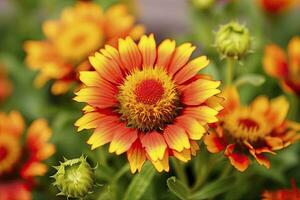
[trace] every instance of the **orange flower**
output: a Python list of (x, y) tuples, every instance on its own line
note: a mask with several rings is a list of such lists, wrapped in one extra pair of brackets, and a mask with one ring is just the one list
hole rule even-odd
[(283, 87), (286, 91), (296, 93), (294, 94), (300, 95), (300, 37), (295, 37), (289, 42), (288, 49), (288, 55), (279, 47), (273, 44), (266, 47), (263, 62), (264, 68), (267, 74), (278, 79)]
[[(4, 113), (0, 113), (0, 178), (5, 177), (4, 182), (1, 178), (0, 185), (0, 189), (7, 188), (6, 192), (0, 195), (5, 199), (7, 193), (9, 197), (12, 191), (8, 188), (18, 188), (25, 193), (26, 191), (21, 190), (22, 188), (20, 184), (29, 185), (32, 183), (34, 176), (42, 176), (47, 170), (47, 166), (41, 162), (49, 157), (54, 153), (55, 149), (53, 144), (48, 143), (49, 138), (51, 135), (51, 131), (48, 126), (46, 120), (42, 119), (35, 120), (28, 129), (26, 139), (25, 145), (21, 145), (21, 138), (24, 131), (24, 121), (21, 115), (17, 111), (12, 111), (7, 115)], [(16, 199), (20, 200), (16, 197)]]
[(5, 71), (3, 66), (1, 64), (0, 66), (0, 102), (4, 101), (11, 93), (12, 91), (12, 86), (11, 82), (7, 79), (7, 75)]
[(118, 49), (111, 46), (106, 46), (89, 59), (96, 71), (80, 72), (80, 79), (86, 86), (76, 93), (75, 101), (88, 103), (84, 110), (84, 115), (75, 123), (79, 131), (86, 129), (95, 129), (94, 133), (87, 142), (94, 149), (110, 142), (109, 152), (119, 154), (126, 152), (132, 172), (140, 171), (145, 161), (150, 160), (159, 172), (169, 170), (168, 156), (173, 156), (185, 162), (191, 159), (191, 155), (195, 155), (198, 145), (196, 141), (200, 139), (206, 131), (207, 124), (217, 121), (216, 115), (220, 109), (219, 98), (214, 96), (220, 92), (217, 88), (221, 82), (212, 80), (208, 76), (201, 75), (197, 72), (207, 66), (209, 62), (204, 55), (189, 62), (190, 57), (195, 48), (189, 43), (185, 43), (177, 47), (175, 41), (165, 40), (157, 46), (153, 35), (142, 37), (137, 46), (129, 36), (125, 39), (120, 39)]
[(226, 157), (228, 157), (233, 166), (240, 171), (245, 171), (250, 163), (249, 156), (253, 156), (259, 164), (269, 168), (270, 164), (265, 154), (268, 153), (275, 154), (274, 151), (286, 147), (300, 138), (299, 134), (296, 133), (300, 131), (300, 124), (286, 120), (289, 105), (286, 99), (282, 96), (271, 100), (264, 96), (259, 96), (248, 106), (241, 106), (238, 91), (233, 87), (224, 89), (223, 96), (226, 99), (224, 103), (224, 110), (220, 113), (219, 118), (220, 122), (215, 125), (215, 129), (210, 131), (208, 135), (205, 136), (204, 142), (211, 153), (217, 153), (223, 151)]
[(294, 181), (292, 181), (292, 189), (282, 189), (275, 191), (264, 191), (262, 195), (262, 200), (299, 200), (300, 198), (300, 191), (297, 187)]
[(20, 181), (11, 181), (13, 182), (1, 183), (0, 181), (0, 200), (30, 200), (32, 199), (30, 191), (24, 183)]
[(27, 41), (24, 46), (27, 56), (26, 61), (30, 68), (34, 70), (39, 70), (40, 72), (34, 83), (39, 87), (43, 86), (48, 80), (53, 79), (55, 81), (52, 87), (52, 94), (61, 94), (67, 92), (72, 84), (78, 81), (78, 72), (82, 70), (87, 70), (91, 67), (87, 61), (88, 56), (106, 44), (116, 45), (118, 38), (122, 38), (130, 35), (136, 39), (144, 32), (143, 26), (134, 26), (134, 17), (128, 14), (127, 8), (123, 5), (116, 5), (110, 8), (104, 13), (99, 5), (89, 2), (77, 2), (76, 6), (66, 8), (62, 13), (61, 18), (57, 20), (46, 21), (43, 25), (43, 30), (47, 39), (42, 41)]
[(295, 3), (296, 3), (297, 0), (258, 0), (258, 2), (263, 10), (266, 12), (276, 14), (288, 9), (289, 8)]

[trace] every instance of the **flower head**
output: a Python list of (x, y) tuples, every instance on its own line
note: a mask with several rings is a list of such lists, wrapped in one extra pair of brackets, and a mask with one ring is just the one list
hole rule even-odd
[(84, 115), (75, 123), (79, 131), (85, 129), (96, 129), (87, 143), (94, 149), (110, 142), (109, 152), (119, 154), (126, 152), (132, 172), (140, 171), (145, 161), (150, 160), (158, 171), (169, 171), (168, 157), (173, 156), (185, 162), (191, 159), (191, 155), (195, 155), (198, 145), (195, 141), (200, 139), (205, 132), (208, 124), (217, 121), (216, 115), (221, 108), (219, 104), (220, 99), (216, 96), (220, 91), (218, 87), (221, 83), (197, 72), (208, 64), (207, 58), (203, 56), (188, 61), (195, 48), (189, 42), (176, 47), (175, 41), (165, 40), (157, 46), (153, 35), (142, 37), (138, 45), (129, 37), (119, 40), (118, 49), (107, 45), (93, 56), (90, 57), (90, 61), (96, 72), (80, 72), (80, 79), (85, 86), (76, 93), (75, 101), (88, 103), (84, 110)]
[(39, 87), (43, 85), (49, 80), (53, 79), (55, 81), (52, 87), (52, 93), (57, 94), (61, 94), (68, 91), (72, 83), (78, 81), (78, 72), (82, 70), (87, 70), (91, 67), (87, 61), (87, 57), (106, 44), (116, 45), (117, 39), (130, 35), (137, 39), (143, 32), (143, 26), (134, 26), (134, 20), (133, 16), (129, 15), (127, 9), (124, 5), (114, 5), (105, 12), (95, 3), (87, 2), (79, 2), (73, 7), (69, 7), (64, 9), (59, 20), (54, 20), (46, 21), (43, 25), (43, 31), (47, 40), (39, 41), (29, 41), (25, 43), (24, 47), (27, 54), (26, 62), (31, 69), (41, 71), (34, 82)]
[(273, 44), (269, 45), (265, 48), (263, 63), (264, 68), (267, 74), (278, 79), (283, 89), (289, 92), (295, 93), (300, 96), (300, 41), (300, 37), (295, 37), (289, 42), (288, 49), (288, 55), (279, 47)]
[(235, 87), (230, 87), (225, 89), (223, 95), (225, 99), (224, 106), (224, 110), (219, 114), (220, 122), (215, 125), (215, 129), (211, 130), (204, 140), (208, 150), (213, 153), (215, 153), (225, 150), (224, 154), (228, 157), (232, 165), (237, 169), (241, 171), (245, 171), (250, 163), (249, 156), (253, 156), (257, 160), (260, 165), (263, 165), (269, 168), (270, 164), (265, 154), (270, 153), (275, 155), (275, 151), (286, 147), (296, 141), (300, 139), (300, 135), (298, 133), (300, 130), (300, 124), (285, 119), (288, 111), (289, 105), (286, 99), (282, 96), (271, 100), (264, 96), (259, 96), (248, 106), (244, 106), (240, 104), (239, 95)]
[(54, 185), (57, 186), (60, 191), (59, 195), (64, 195), (68, 197), (77, 198), (82, 198), (86, 196), (88, 194), (92, 192), (92, 188), (94, 185), (94, 171), (90, 165), (83, 156), (81, 158), (69, 160), (65, 159), (65, 161), (55, 168), (57, 169), (57, 173), (52, 177), (55, 179)]
[(297, 187), (294, 181), (292, 181), (292, 189), (282, 189), (275, 191), (264, 191), (262, 195), (262, 200), (299, 200), (300, 198), (300, 191)]
[(12, 91), (12, 85), (10, 81), (8, 80), (7, 75), (3, 66), (4, 65), (0, 65), (0, 102), (4, 101), (11, 93)]
[(244, 25), (240, 24), (237, 22), (231, 22), (229, 23), (221, 26), (217, 32), (215, 38), (215, 44), (217, 49), (222, 56), (223, 57), (227, 57), (236, 59), (240, 59), (246, 55), (250, 48), (251, 39), (250, 36), (249, 30)]
[(273, 14), (277, 14), (285, 10), (286, 10), (292, 6), (296, 1), (294, 0), (275, 0), (277, 1), (271, 0), (258, 0), (258, 3), (263, 10), (268, 13)]
[(32, 198), (30, 191), (24, 182), (20, 181), (12, 181), (10, 182), (4, 183), (0, 182), (0, 200), (31, 200)]
[[(0, 186), (0, 190), (4, 188), (12, 188), (5, 190), (8, 193), (3, 193), (3, 196), (8, 195), (9, 197), (13, 188), (17, 188), (24, 193), (31, 188), (27, 187), (31, 184), (35, 176), (40, 176), (46, 173), (48, 167), (41, 162), (46, 159), (54, 153), (54, 145), (47, 142), (51, 135), (51, 131), (48, 126), (46, 121), (42, 119), (35, 120), (27, 130), (26, 140), (23, 146), (21, 142), (21, 138), (25, 127), (23, 118), (18, 112), (13, 111), (8, 114), (0, 113), (0, 179), (1, 177)], [(27, 188), (25, 191), (22, 185)], [(2, 195), (1, 191), (1, 199)]]

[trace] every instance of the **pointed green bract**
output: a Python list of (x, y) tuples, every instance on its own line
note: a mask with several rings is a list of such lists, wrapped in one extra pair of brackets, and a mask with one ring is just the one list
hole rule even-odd
[(50, 177), (55, 179), (53, 185), (57, 187), (61, 192), (56, 195), (61, 195), (74, 198), (82, 198), (91, 193), (93, 188), (95, 185), (95, 179), (94, 170), (87, 161), (85, 157), (81, 156), (80, 158), (68, 160), (64, 158), (64, 162), (60, 163), (60, 165), (54, 168), (57, 169), (57, 173)]

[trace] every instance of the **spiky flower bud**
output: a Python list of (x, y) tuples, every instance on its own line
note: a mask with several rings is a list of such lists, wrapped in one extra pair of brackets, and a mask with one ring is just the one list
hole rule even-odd
[(193, 5), (197, 8), (201, 10), (205, 10), (210, 8), (215, 4), (215, 0), (192, 0)]
[(246, 26), (242, 25), (237, 22), (231, 22), (229, 23), (224, 25), (220, 27), (216, 34), (215, 43), (215, 45), (222, 57), (226, 57), (233, 58), (237, 60), (238, 60), (245, 56), (249, 50), (250, 48), (251, 39), (249, 31)]
[(57, 169), (57, 173), (52, 176), (55, 180), (54, 184), (60, 191), (59, 195), (63, 195), (68, 197), (77, 198), (83, 198), (88, 194), (92, 192), (92, 189), (95, 184), (94, 170), (87, 161), (85, 157), (81, 156), (80, 158), (68, 160), (66, 158), (65, 161), (58, 166), (53, 168)]

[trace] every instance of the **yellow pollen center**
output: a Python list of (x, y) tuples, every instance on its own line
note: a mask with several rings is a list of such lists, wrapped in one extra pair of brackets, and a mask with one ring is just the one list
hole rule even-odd
[(136, 70), (127, 76), (123, 84), (119, 88), (118, 100), (119, 102), (119, 111), (122, 120), (126, 121), (128, 126), (133, 127), (145, 132), (156, 130), (161, 130), (168, 124), (172, 122), (177, 115), (180, 109), (179, 104), (179, 95), (175, 84), (169, 75), (161, 68), (148, 68), (141, 70)]
[(261, 113), (257, 113), (252, 110), (248, 108), (240, 108), (235, 111), (229, 114), (223, 119), (224, 123), (224, 126), (227, 131), (227, 133), (236, 139), (245, 140), (256, 141), (264, 137), (269, 134), (271, 130), (270, 129), (265, 121), (266, 120), (262, 114)]

